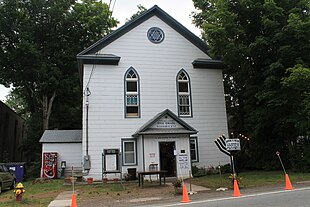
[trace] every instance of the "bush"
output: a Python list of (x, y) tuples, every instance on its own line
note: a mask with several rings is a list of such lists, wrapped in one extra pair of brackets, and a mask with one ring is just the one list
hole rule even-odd
[(175, 188), (182, 187), (183, 182), (182, 179), (176, 179), (176, 180), (172, 182), (172, 184)]
[(193, 177), (201, 177), (207, 175), (207, 173), (206, 169), (201, 167), (202, 168), (196, 167), (198, 166), (193, 166), (192, 169)]
[(290, 155), (290, 160), (292, 167), (292, 168), (294, 171), (305, 172), (310, 172), (310, 137), (299, 137), (299, 138), (296, 143), (290, 145), (292, 146), (289, 147)]
[(193, 177), (200, 177), (208, 175), (217, 174), (218, 172), (218, 170), (214, 167), (211, 165), (207, 167), (207, 168), (194, 166), (192, 167)]
[(231, 167), (231, 165), (230, 164), (226, 164), (226, 165), (219, 166), (221, 167), (221, 172), (222, 174), (227, 173), (231, 173), (232, 172)]
[(33, 161), (35, 162), (31, 162), (26, 166), (26, 170), (27, 174), (26, 175), (26, 179), (32, 179), (40, 177), (41, 167), (41, 162), (39, 161)]

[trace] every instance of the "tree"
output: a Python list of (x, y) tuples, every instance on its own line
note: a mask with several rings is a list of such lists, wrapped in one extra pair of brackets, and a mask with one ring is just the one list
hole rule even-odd
[[(110, 32), (112, 27), (116, 27), (117, 21), (112, 17), (107, 4), (94, 0), (74, 1), (76, 0), (31, 0), (27, 1), (19, 0), (2, 0), (0, 6), (0, 83), (6, 85), (13, 85), (13, 95), (10, 100), (19, 100), (18, 104), (25, 107), (23, 110), (29, 114), (30, 128), (35, 130), (32, 134), (33, 143), (37, 143), (42, 131), (51, 127), (56, 128), (73, 128), (75, 125), (81, 127), (81, 91), (76, 61), (76, 54), (92, 43)], [(33, 126), (42, 123), (41, 127)], [(52, 111), (54, 111), (55, 117), (52, 116)], [(62, 114), (66, 111), (66, 115)]]
[(298, 120), (290, 118), (298, 113), (290, 101), (295, 95), (290, 93), (287, 87), (282, 84), (283, 79), (289, 76), (288, 68), (293, 68), (299, 64), (303, 67), (309, 67), (310, 63), (309, 50), (310, 30), (309, 1), (305, 0), (288, 1), (270, 0), (235, 0), (231, 1), (219, 0), (193, 0), (195, 6), (199, 11), (194, 16), (196, 25), (201, 27), (204, 32), (203, 36), (210, 46), (210, 53), (215, 57), (221, 57), (228, 67), (224, 70), (225, 86), (225, 91), (227, 95), (227, 105), (229, 116), (234, 126), (235, 133), (244, 132), (252, 137), (251, 154), (248, 158), (249, 162), (244, 164), (262, 168), (275, 168), (274, 153), (277, 149), (287, 153), (289, 144), (302, 133), (296, 127)]
[(126, 21), (129, 21), (134, 19), (140, 15), (147, 10), (145, 7), (140, 4), (138, 6), (137, 4), (138, 11), (131, 16), (130, 19), (126, 19)]
[(294, 109), (295, 113), (289, 114), (292, 116), (289, 118), (294, 120), (295, 126), (298, 131), (298, 134), (301, 136), (309, 135), (310, 133), (310, 75), (310, 68), (306, 68), (299, 64), (292, 68), (288, 68), (286, 72), (290, 75), (282, 79), (282, 84), (288, 91), (289, 99), (289, 103)]

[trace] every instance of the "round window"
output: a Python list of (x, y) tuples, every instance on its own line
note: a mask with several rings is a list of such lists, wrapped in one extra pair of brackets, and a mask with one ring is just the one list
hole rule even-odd
[(161, 29), (156, 27), (153, 27), (149, 29), (147, 33), (148, 39), (153, 43), (161, 43), (163, 41), (164, 37), (164, 33)]

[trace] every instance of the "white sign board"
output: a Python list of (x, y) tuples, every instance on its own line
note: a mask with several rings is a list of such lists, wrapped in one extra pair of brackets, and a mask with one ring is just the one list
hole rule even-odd
[(117, 169), (117, 156), (119, 155), (115, 154), (109, 154), (105, 155), (106, 157), (106, 171), (116, 171)]
[(186, 154), (184, 155), (179, 155), (178, 158), (178, 163), (181, 169), (189, 169), (189, 160), (187, 155)]
[(238, 139), (227, 139), (225, 140), (226, 144), (226, 149), (229, 151), (236, 151), (241, 149), (240, 146), (240, 140)]

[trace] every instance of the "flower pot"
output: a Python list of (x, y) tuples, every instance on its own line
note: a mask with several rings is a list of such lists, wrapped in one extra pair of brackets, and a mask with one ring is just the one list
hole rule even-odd
[(175, 187), (175, 194), (183, 194), (183, 188), (181, 187)]
[(93, 182), (93, 178), (87, 178), (87, 182), (88, 184), (92, 184)]
[(76, 182), (77, 178), (75, 177), (66, 177), (65, 179), (65, 183), (73, 184), (71, 183)]

